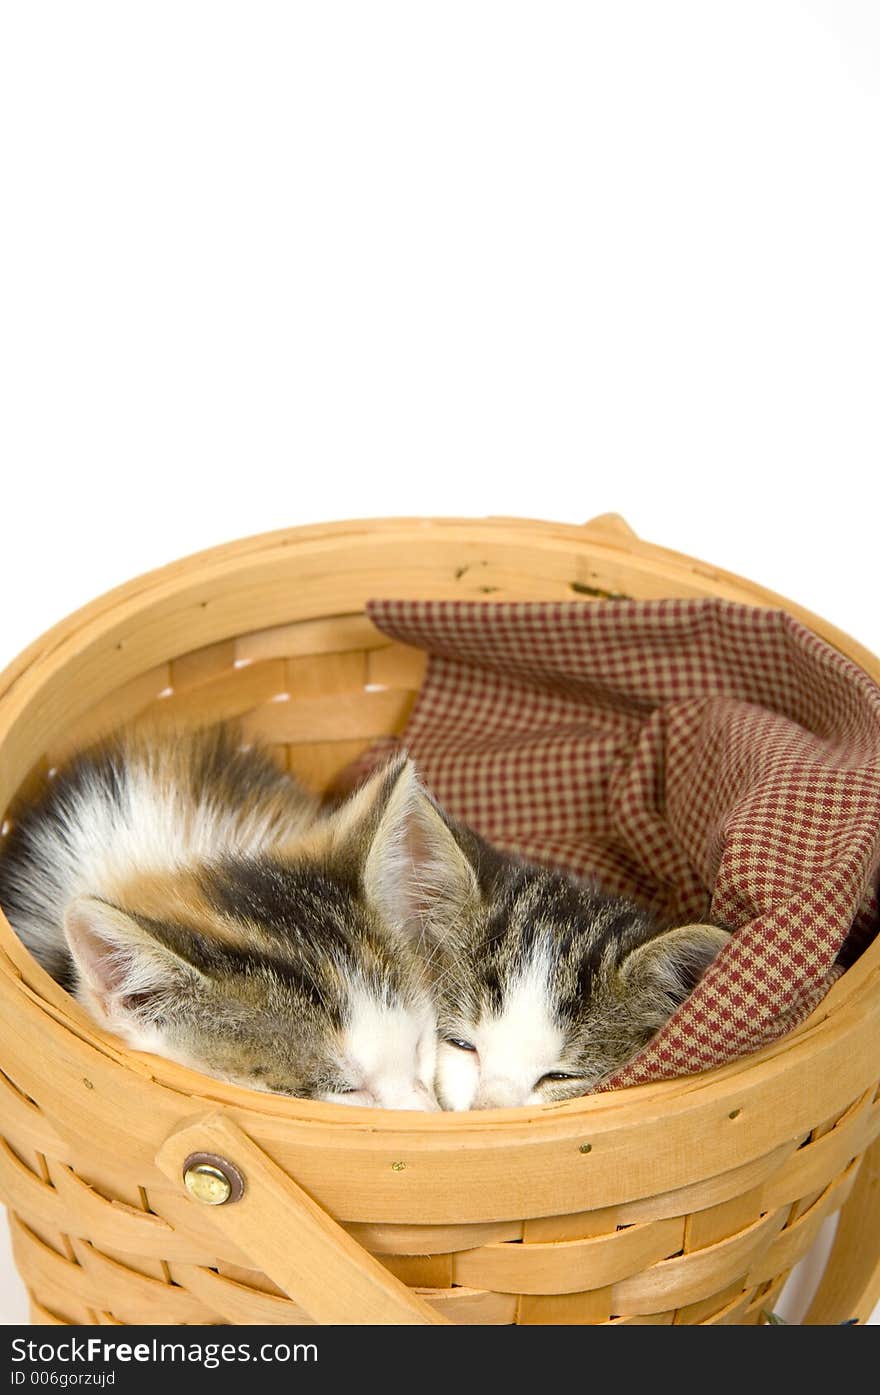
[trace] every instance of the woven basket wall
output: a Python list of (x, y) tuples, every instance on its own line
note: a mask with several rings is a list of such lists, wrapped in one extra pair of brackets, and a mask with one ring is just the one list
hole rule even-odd
[[(843, 1206), (835, 1247), (807, 1320), (824, 1323), (865, 1316), (880, 1295), (880, 1144), (880, 1050), (880, 943), (863, 956), (801, 1030), (748, 1061), (700, 1076), (539, 1109), (464, 1115), (391, 1114), (270, 1097), (227, 1087), (152, 1056), (132, 1054), (97, 1029), (27, 955), (4, 921), (0, 931), (0, 1194), (9, 1208), (16, 1256), (37, 1322), (210, 1324), (326, 1322), (597, 1323), (757, 1323), (826, 1217)], [(16, 806), (94, 735), (142, 714), (209, 719), (236, 716), (270, 742), (282, 765), (321, 788), (377, 736), (401, 729), (422, 675), (422, 656), (379, 635), (362, 614), (372, 595), (510, 600), (719, 595), (750, 604), (781, 604), (879, 678), (880, 663), (847, 636), (750, 583), (637, 540), (622, 521), (609, 515), (581, 528), (511, 520), (380, 521), (290, 530), (216, 549), (135, 581), (96, 602), (43, 637), (0, 678), (0, 807), (14, 820)], [(201, 1205), (182, 1186), (183, 1160), (197, 1150), (223, 1154), (246, 1176), (243, 1200), (216, 1207)]]

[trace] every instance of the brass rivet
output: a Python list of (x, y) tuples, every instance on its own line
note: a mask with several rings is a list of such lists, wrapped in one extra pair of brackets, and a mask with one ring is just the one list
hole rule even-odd
[(90, 1090), (95, 1089), (92, 1081), (87, 1078), (83, 1078), (83, 1083), (86, 1088)]
[(579, 1153), (585, 1154), (591, 1152), (592, 1148), (592, 1143), (585, 1143), (579, 1146)]
[(183, 1164), (183, 1181), (190, 1195), (201, 1203), (214, 1206), (236, 1201), (242, 1196), (244, 1189), (244, 1180), (240, 1172), (226, 1159), (213, 1154), (197, 1153), (189, 1156)]
[(399, 1172), (405, 1170), (407, 1164), (403, 1161), (395, 1161), (390, 1164), (393, 1171)]
[(740, 1108), (736, 1108), (729, 1113), (728, 1117), (732, 1120), (737, 1118), (742, 1112)]
[(213, 1205), (222, 1205), (230, 1199), (232, 1189), (230, 1181), (220, 1170), (204, 1163), (186, 1170), (184, 1177), (185, 1184), (191, 1195), (204, 1204)]

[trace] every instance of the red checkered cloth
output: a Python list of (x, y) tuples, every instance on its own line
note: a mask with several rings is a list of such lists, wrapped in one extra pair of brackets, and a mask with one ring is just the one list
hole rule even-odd
[(711, 918), (738, 932), (667, 1026), (607, 1088), (694, 1073), (753, 1051), (786, 1033), (810, 1013), (840, 971), (836, 959), (850, 932), (864, 941), (877, 927), (876, 881), (880, 857), (880, 690), (862, 670), (784, 612), (746, 607), (716, 599), (577, 603), (489, 603), (376, 600), (367, 611), (382, 632), (431, 654), (425, 679), (402, 740), (440, 803), (503, 849), (598, 880), (606, 890), (636, 897), (671, 925)]

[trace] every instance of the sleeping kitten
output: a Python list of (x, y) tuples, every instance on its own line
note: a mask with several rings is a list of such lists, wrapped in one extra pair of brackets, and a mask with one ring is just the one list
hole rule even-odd
[(436, 1109), (433, 1088), (436, 1040), (434, 1009), (423, 968), (412, 945), (393, 932), (372, 892), (389, 854), (387, 814), (402, 767), (379, 773), (333, 814), (322, 813), (316, 800), (257, 750), (241, 748), (234, 732), (214, 727), (195, 732), (115, 739), (81, 756), (54, 780), (43, 799), (17, 822), (0, 852), (0, 905), (32, 955), (105, 1027), (134, 1048), (158, 1054), (225, 1080), (258, 1089), (329, 1101), (406, 1109)]
[(391, 811), (390, 835), (399, 853), (384, 860), (383, 878), (374, 893), (386, 916), (431, 950), (437, 981), (439, 1037), (436, 1084), (441, 1107), (454, 1110), (540, 1104), (585, 1095), (635, 1056), (670, 1017), (729, 939), (728, 932), (707, 924), (662, 931), (646, 911), (627, 899), (608, 896), (575, 876), (530, 865), (497, 851), (471, 830), (447, 817), (420, 787), (410, 764), (402, 768)]

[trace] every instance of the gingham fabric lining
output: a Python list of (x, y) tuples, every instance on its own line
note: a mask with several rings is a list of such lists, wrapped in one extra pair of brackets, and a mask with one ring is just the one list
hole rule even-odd
[[(375, 600), (367, 610), (387, 635), (430, 652), (427, 674), (403, 738), (438, 801), (501, 848), (596, 879), (609, 891), (635, 895), (671, 924), (712, 918), (738, 933), (661, 1034), (605, 1088), (698, 1072), (750, 1052), (786, 1033), (812, 1011), (840, 971), (834, 963), (850, 931), (864, 940), (877, 928), (876, 878), (880, 859), (880, 690), (864, 672), (784, 612), (700, 599), (553, 604)], [(386, 743), (370, 752), (373, 761), (388, 750)]]

